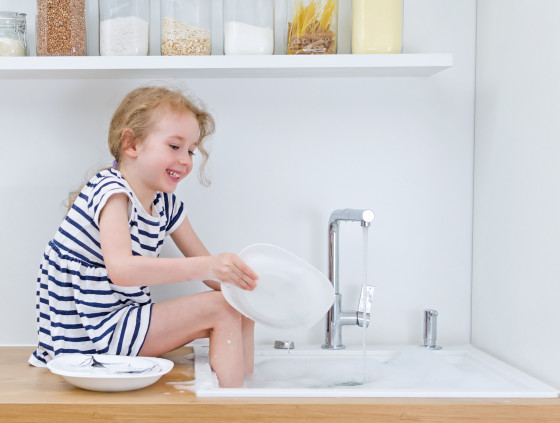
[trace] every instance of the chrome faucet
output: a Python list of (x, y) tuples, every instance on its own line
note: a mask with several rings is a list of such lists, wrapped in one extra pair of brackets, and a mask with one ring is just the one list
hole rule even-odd
[(357, 325), (361, 327), (368, 327), (371, 313), (371, 307), (373, 299), (374, 287), (364, 283), (357, 311), (342, 311), (342, 301), (340, 292), (339, 275), (339, 242), (338, 235), (340, 221), (351, 221), (360, 222), (362, 227), (368, 227), (374, 218), (374, 214), (372, 210), (366, 209), (340, 209), (332, 212), (328, 223), (329, 241), (329, 278), (333, 286), (335, 298), (332, 306), (327, 314), (327, 318), (325, 342), (321, 347), (325, 349), (344, 349), (341, 338), (343, 325)]

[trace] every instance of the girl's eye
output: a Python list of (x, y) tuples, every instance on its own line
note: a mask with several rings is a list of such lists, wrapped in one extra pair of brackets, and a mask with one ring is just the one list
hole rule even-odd
[(190, 151), (189, 149), (189, 155), (191, 156), (195, 156), (196, 155), (194, 151)]
[(175, 145), (170, 145), (171, 149), (176, 150), (180, 149), (179, 148), (179, 146)]

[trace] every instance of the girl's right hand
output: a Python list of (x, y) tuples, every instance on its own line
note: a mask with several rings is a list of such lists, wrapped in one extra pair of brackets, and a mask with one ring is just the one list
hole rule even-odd
[(243, 289), (251, 291), (256, 287), (256, 280), (258, 279), (258, 275), (245, 264), (242, 259), (235, 254), (229, 253), (224, 253), (210, 256), (210, 261), (209, 270), (210, 274), (208, 279), (216, 280), (225, 283), (231, 283)]

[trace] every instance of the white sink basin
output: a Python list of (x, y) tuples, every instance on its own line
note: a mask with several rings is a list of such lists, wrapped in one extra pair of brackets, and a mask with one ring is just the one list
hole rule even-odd
[(427, 350), (421, 347), (384, 347), (368, 348), (365, 361), (361, 347), (334, 351), (324, 350), (319, 347), (297, 347), (292, 350), (277, 350), (270, 346), (257, 346), (255, 353), (255, 374), (247, 380), (243, 388), (219, 388), (216, 376), (210, 368), (207, 345), (194, 344), (195, 360), (195, 394), (200, 397), (430, 397), (479, 398), (558, 398), (557, 390), (535, 379), (471, 346), (448, 347), (438, 351)]

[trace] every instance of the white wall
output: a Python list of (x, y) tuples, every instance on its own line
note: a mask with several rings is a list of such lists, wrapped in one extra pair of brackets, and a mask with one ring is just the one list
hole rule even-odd
[[(367, 335), (369, 344), (421, 343), (423, 309), (429, 307), (440, 310), (439, 333), (441, 344), (470, 342), (475, 26), (475, 0), (410, 0), (405, 3), (405, 53), (453, 53), (454, 67), (430, 78), (195, 79), (179, 81), (205, 101), (217, 120), (210, 165), (213, 183), (209, 190), (199, 187), (194, 177), (177, 190), (186, 203), (193, 225), (212, 252), (238, 251), (252, 242), (268, 242), (282, 246), (327, 272), (327, 220), (332, 209), (369, 207), (377, 213), (370, 231), (369, 280), (377, 286), (373, 324)], [(43, 248), (65, 213), (60, 205), (67, 192), (80, 184), (88, 171), (110, 163), (105, 144), (107, 126), (114, 108), (127, 92), (148, 80), (46, 80), (0, 80), (2, 96), (0, 174), (1, 192), (7, 200), (0, 211), (0, 220), (4, 222), (0, 247), (3, 271), (0, 280), (7, 294), (0, 298), (0, 344), (33, 344), (35, 340), (34, 306), (35, 276)], [(345, 307), (356, 307), (362, 273), (361, 226), (346, 224), (341, 229), (341, 276)], [(258, 343), (291, 336), (298, 342), (322, 343), (323, 322), (308, 331), (284, 333), (257, 327)], [(199, 290), (199, 285), (184, 283), (153, 290), (158, 300)], [(0, 1), (0, 9), (29, 8), (29, 22), (34, 21), (33, 1)], [(361, 345), (361, 331), (357, 328), (344, 328), (343, 341)], [(347, 28), (349, 2), (343, 1), (341, 29)], [(349, 33), (341, 34), (341, 49), (348, 48)], [(174, 247), (167, 245), (165, 255), (176, 255)]]
[(477, 30), (475, 197), (473, 295), (473, 344), (560, 388), (559, 334), (560, 310), (558, 304), (560, 296), (560, 199), (560, 145), (558, 138), (560, 131), (560, 57), (557, 52), (560, 41), (557, 18), (560, 13), (560, 3), (555, 0), (529, 1), (488, 0), (478, 2)]

